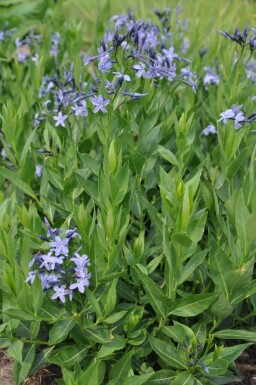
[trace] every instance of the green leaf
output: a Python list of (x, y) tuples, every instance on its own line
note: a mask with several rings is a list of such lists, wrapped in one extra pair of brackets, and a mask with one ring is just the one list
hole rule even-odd
[(101, 347), (98, 352), (97, 357), (99, 359), (105, 358), (106, 357), (110, 355), (115, 351), (120, 350), (124, 348), (126, 344), (126, 342), (124, 338), (117, 335), (114, 335), (112, 341), (101, 346)]
[(181, 344), (185, 343), (184, 342), (196, 340), (194, 333), (188, 326), (181, 324), (177, 323), (177, 324), (170, 326), (164, 326), (161, 330), (162, 333), (177, 342)]
[[(253, 344), (251, 343), (247, 343), (243, 344), (239, 344), (234, 346), (228, 347), (222, 347), (218, 356), (218, 359), (221, 358), (228, 362), (229, 363), (233, 363), (242, 353), (242, 352), (250, 346)], [(207, 357), (212, 358), (214, 357), (214, 353), (210, 353)]]
[(194, 385), (195, 379), (195, 378), (190, 372), (184, 371), (177, 375), (177, 376), (171, 383), (171, 385)]
[(40, 308), (41, 310), (41, 308), (43, 301), (44, 294), (42, 288), (42, 284), (37, 274), (32, 285), (33, 303), (33, 307), (36, 314)]
[(77, 385), (77, 376), (71, 371), (64, 367), (61, 368), (61, 369), (63, 377), (64, 384), (67, 385)]
[[(205, 359), (204, 358), (204, 363), (207, 368), (208, 368), (209, 372), (208, 376), (217, 376), (226, 373), (228, 368), (228, 361), (227, 361), (224, 359), (219, 358), (219, 359), (213, 362), (211, 361), (213, 360)], [(202, 368), (201, 370), (203, 372), (204, 372)]]
[(99, 304), (94, 294), (88, 288), (87, 287), (86, 292), (87, 299), (90, 304), (97, 315), (99, 317), (102, 319), (103, 319), (103, 315)]
[(96, 361), (87, 367), (87, 369), (80, 374), (76, 383), (78, 385), (101, 385), (104, 378), (106, 367), (105, 368), (105, 363), (102, 361)]
[(38, 0), (33, 2), (29, 1), (23, 1), (19, 4), (15, 4), (10, 7), (6, 8), (5, 13), (4, 13), (6, 18), (10, 18), (15, 17), (17, 18), (17, 16), (22, 17), (26, 20), (27, 19), (37, 19), (41, 21), (48, 6), (48, 1), (46, 0)]
[(50, 363), (62, 366), (72, 367), (75, 363), (79, 363), (86, 355), (88, 351), (89, 350), (87, 346), (80, 347), (76, 345), (68, 345), (61, 349), (60, 349), (54, 354), (49, 358), (46, 361)]
[(201, 313), (211, 307), (211, 306), (216, 300), (218, 296), (218, 294), (214, 293), (208, 293), (204, 294), (194, 294), (183, 299), (177, 300), (176, 299), (175, 306), (169, 313), (175, 315), (183, 317), (192, 317), (197, 315)]
[(134, 352), (132, 349), (131, 351), (123, 355), (123, 357), (119, 360), (113, 365), (112, 365), (109, 376), (111, 380), (112, 379), (116, 379), (128, 377), (131, 370), (131, 359), (134, 353)]
[(79, 153), (79, 157), (80, 157), (84, 165), (92, 172), (97, 176), (99, 176), (99, 173), (100, 165), (99, 161), (95, 159), (89, 155), (85, 153)]
[(216, 242), (212, 240), (212, 247), (210, 251), (210, 261), (211, 277), (214, 283), (222, 290), (225, 295), (228, 300), (230, 296), (230, 285), (233, 285), (234, 279), (237, 279), (234, 275), (234, 270), (230, 259)]
[(15, 319), (17, 319), (27, 321), (34, 321), (38, 320), (38, 317), (35, 316), (26, 312), (19, 308), (10, 308), (6, 310), (5, 309), (4, 313)]
[(106, 384), (109, 385), (142, 385), (144, 384), (152, 377), (153, 373), (147, 373), (149, 374), (144, 374), (131, 376), (127, 378), (121, 378), (113, 379)]
[(103, 208), (101, 203), (99, 201), (98, 191), (98, 187), (96, 183), (91, 181), (84, 177), (83, 172), (83, 170), (78, 170), (76, 173), (78, 180), (78, 181), (80, 185), (89, 196), (96, 202), (99, 207)]
[(159, 357), (167, 363), (167, 365), (176, 369), (186, 369), (186, 363), (184, 359), (184, 358), (177, 354), (176, 350), (175, 349), (171, 344), (161, 340), (153, 337), (149, 335), (149, 341), (152, 348)]
[(256, 342), (256, 332), (244, 330), (229, 329), (225, 329), (217, 332), (213, 334), (216, 338), (225, 339), (240, 339)]
[(237, 292), (235, 294), (232, 298), (230, 302), (233, 305), (235, 305), (241, 302), (246, 298), (248, 298), (255, 294), (256, 290), (256, 280), (254, 280), (251, 282), (245, 287), (241, 289)]
[(54, 349), (54, 346), (49, 348), (44, 349), (37, 354), (36, 355), (34, 361), (30, 370), (29, 374), (36, 373), (39, 369), (45, 365), (47, 358), (49, 358), (49, 357)]
[(179, 167), (179, 163), (176, 157), (171, 151), (160, 145), (158, 147), (158, 151), (161, 156), (170, 163), (174, 165)]
[(21, 365), (22, 363), (22, 359), (23, 343), (21, 340), (17, 340), (17, 341), (12, 342), (7, 351), (8, 356), (12, 357), (13, 358), (19, 362)]
[(34, 344), (30, 346), (29, 349), (25, 355), (20, 368), (19, 379), (19, 384), (21, 384), (26, 378), (27, 377), (32, 366), (35, 355), (35, 346)]
[(88, 327), (84, 328), (83, 333), (85, 336), (87, 338), (92, 341), (103, 344), (109, 342), (110, 342), (110, 336), (108, 330), (101, 326), (96, 326), (94, 327)]
[(30, 134), (26, 140), (25, 144), (22, 151), (20, 159), (20, 165), (24, 164), (26, 157), (32, 142), (34, 138), (35, 134), (37, 131), (36, 127)]
[(193, 273), (198, 266), (202, 264), (208, 252), (208, 250), (204, 250), (200, 252), (199, 252), (192, 256), (186, 265), (182, 267), (180, 274), (180, 275), (178, 278), (178, 285), (179, 285), (186, 281)]
[(127, 311), (125, 310), (118, 312), (112, 314), (106, 318), (104, 319), (104, 323), (111, 324), (118, 322), (118, 321), (124, 317), (127, 313)]
[(236, 205), (235, 214), (235, 224), (238, 238), (242, 246), (243, 251), (245, 257), (247, 254), (248, 250), (250, 246), (250, 244), (248, 244), (247, 227), (247, 222), (249, 221), (250, 215), (250, 214), (246, 205), (245, 200), (243, 193), (243, 191), (241, 191), (238, 197)]
[(65, 340), (67, 337), (70, 331), (72, 330), (76, 323), (76, 319), (72, 318), (68, 320), (57, 321), (51, 329), (49, 333), (49, 344), (51, 345), (55, 345)]
[(116, 295), (116, 289), (117, 279), (114, 279), (108, 289), (103, 295), (101, 299), (101, 300), (103, 307), (103, 311), (104, 317), (106, 317), (111, 314), (114, 310), (116, 305), (117, 296)]
[(171, 370), (164, 369), (162, 370), (158, 370), (157, 372), (153, 373), (152, 377), (148, 380), (146, 385), (170, 385), (172, 380), (174, 380), (176, 376), (176, 372)]
[(25, 183), (21, 180), (17, 173), (6, 168), (1, 166), (0, 169), (0, 175), (7, 179), (15, 186), (21, 191), (32, 198), (39, 203), (37, 198), (32, 189)]
[(59, 190), (62, 191), (64, 189), (62, 181), (63, 181), (63, 178), (57, 170), (49, 165), (50, 164), (45, 164), (44, 168), (44, 172), (45, 172), (49, 180), (52, 184), (54, 186)]
[(153, 308), (157, 314), (164, 318), (168, 309), (167, 305), (168, 303), (172, 304), (172, 302), (165, 295), (159, 286), (149, 277), (138, 270), (139, 272), (139, 276), (147, 295), (148, 301)]

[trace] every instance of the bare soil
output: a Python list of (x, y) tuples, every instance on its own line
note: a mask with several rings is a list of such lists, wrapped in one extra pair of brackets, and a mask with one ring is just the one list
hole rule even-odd
[[(23, 382), (23, 385), (56, 385), (55, 378), (61, 378), (60, 370), (57, 366), (51, 365), (46, 367), (39, 370), (36, 374), (32, 375)], [(13, 364), (13, 359), (7, 356), (5, 349), (0, 349), (0, 385), (15, 385), (13, 378), (12, 366)]]

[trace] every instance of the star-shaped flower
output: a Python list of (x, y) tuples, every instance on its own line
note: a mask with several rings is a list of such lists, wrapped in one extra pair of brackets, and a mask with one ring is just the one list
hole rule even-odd
[(55, 125), (56, 127), (60, 125), (63, 127), (65, 127), (65, 123), (64, 123), (65, 121), (68, 117), (68, 115), (63, 115), (61, 111), (59, 111), (57, 116), (53, 116), (53, 119), (56, 121)]

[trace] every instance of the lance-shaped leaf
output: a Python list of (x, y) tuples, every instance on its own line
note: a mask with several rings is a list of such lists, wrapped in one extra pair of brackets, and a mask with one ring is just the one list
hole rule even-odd
[(69, 333), (75, 325), (76, 324), (76, 320), (73, 318), (67, 320), (63, 320), (56, 322), (52, 328), (49, 333), (49, 344), (51, 345), (55, 345), (65, 340)]
[(52, 363), (58, 365), (62, 365), (68, 367), (70, 367), (79, 362), (85, 357), (88, 351), (88, 347), (84, 346), (80, 347), (76, 345), (68, 345), (63, 348), (59, 350), (53, 355), (49, 359), (48, 357), (47, 362)]
[(210, 308), (211, 305), (217, 300), (218, 294), (218, 293), (207, 293), (205, 294), (194, 294), (185, 298), (176, 301), (174, 308), (168, 313), (175, 315), (183, 317), (192, 317), (197, 315)]
[(256, 342), (256, 332), (252, 331), (244, 330), (226, 329), (217, 332), (213, 334), (216, 338), (225, 339), (240, 339)]
[(16, 172), (10, 170), (4, 167), (0, 167), (0, 175), (7, 179), (15, 186), (21, 191), (25, 194), (29, 196), (38, 202), (38, 200), (31, 187), (21, 180), (19, 176)]
[(195, 377), (189, 372), (188, 371), (184, 371), (177, 375), (177, 377), (170, 383), (173, 385), (194, 385), (195, 381)]
[(94, 362), (86, 368), (86, 370), (81, 373), (77, 381), (77, 385), (101, 385), (104, 378), (105, 373), (105, 369), (106, 369), (104, 361), (97, 361), (95, 362)]
[(168, 307), (172, 305), (172, 302), (165, 295), (158, 284), (149, 277), (148, 276), (144, 274), (138, 269), (137, 271), (143, 286), (147, 295), (148, 302), (152, 307), (156, 313), (158, 315), (159, 315), (164, 318), (165, 317), (168, 310)]
[(106, 384), (108, 385), (142, 385), (149, 382), (146, 382), (152, 377), (153, 373), (146, 373), (148, 374), (143, 374), (139, 375), (131, 376), (127, 378), (123, 378), (113, 379)]
[(149, 335), (149, 341), (152, 348), (159, 357), (163, 360), (171, 367), (178, 369), (186, 369), (186, 363), (183, 357), (179, 356), (177, 352), (173, 345), (159, 339), (153, 337)]
[(126, 354), (119, 360), (113, 365), (110, 371), (110, 375), (109, 375), (111, 379), (118, 379), (128, 377), (129, 373), (131, 370), (132, 369), (131, 364), (131, 359), (134, 353), (133, 349)]

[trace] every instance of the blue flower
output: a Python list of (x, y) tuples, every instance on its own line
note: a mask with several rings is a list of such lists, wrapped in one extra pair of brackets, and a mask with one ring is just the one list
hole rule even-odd
[(95, 96), (90, 99), (93, 105), (95, 106), (93, 110), (94, 113), (97, 113), (98, 111), (102, 111), (103, 113), (107, 113), (107, 109), (105, 108), (109, 103), (110, 102), (109, 99), (103, 98), (102, 95), (97, 95), (99, 96)]
[(55, 125), (56, 127), (60, 125), (63, 127), (65, 127), (65, 121), (68, 117), (68, 115), (63, 115), (61, 111), (59, 111), (57, 116), (53, 116), (53, 118), (56, 122)]
[(61, 285), (60, 287), (58, 286), (54, 286), (53, 289), (55, 292), (51, 297), (51, 299), (55, 299), (59, 298), (63, 304), (64, 302), (65, 304), (65, 295), (69, 295), (70, 293), (68, 289), (67, 290), (65, 285)]
[(89, 279), (91, 276), (91, 274), (87, 274), (85, 277), (77, 278), (75, 283), (74, 283), (69, 287), (71, 290), (78, 289), (80, 293), (84, 293), (85, 289), (85, 287), (88, 287), (89, 285)]
[(216, 128), (211, 122), (206, 128), (202, 130), (202, 134), (206, 136), (208, 136), (210, 134), (216, 134), (217, 132)]
[(67, 246), (69, 241), (69, 238), (65, 238), (62, 240), (59, 236), (55, 236), (54, 241), (49, 243), (50, 246), (54, 248), (49, 250), (56, 253), (54, 254), (57, 256), (58, 256), (62, 254), (66, 256), (68, 255), (69, 250)]

